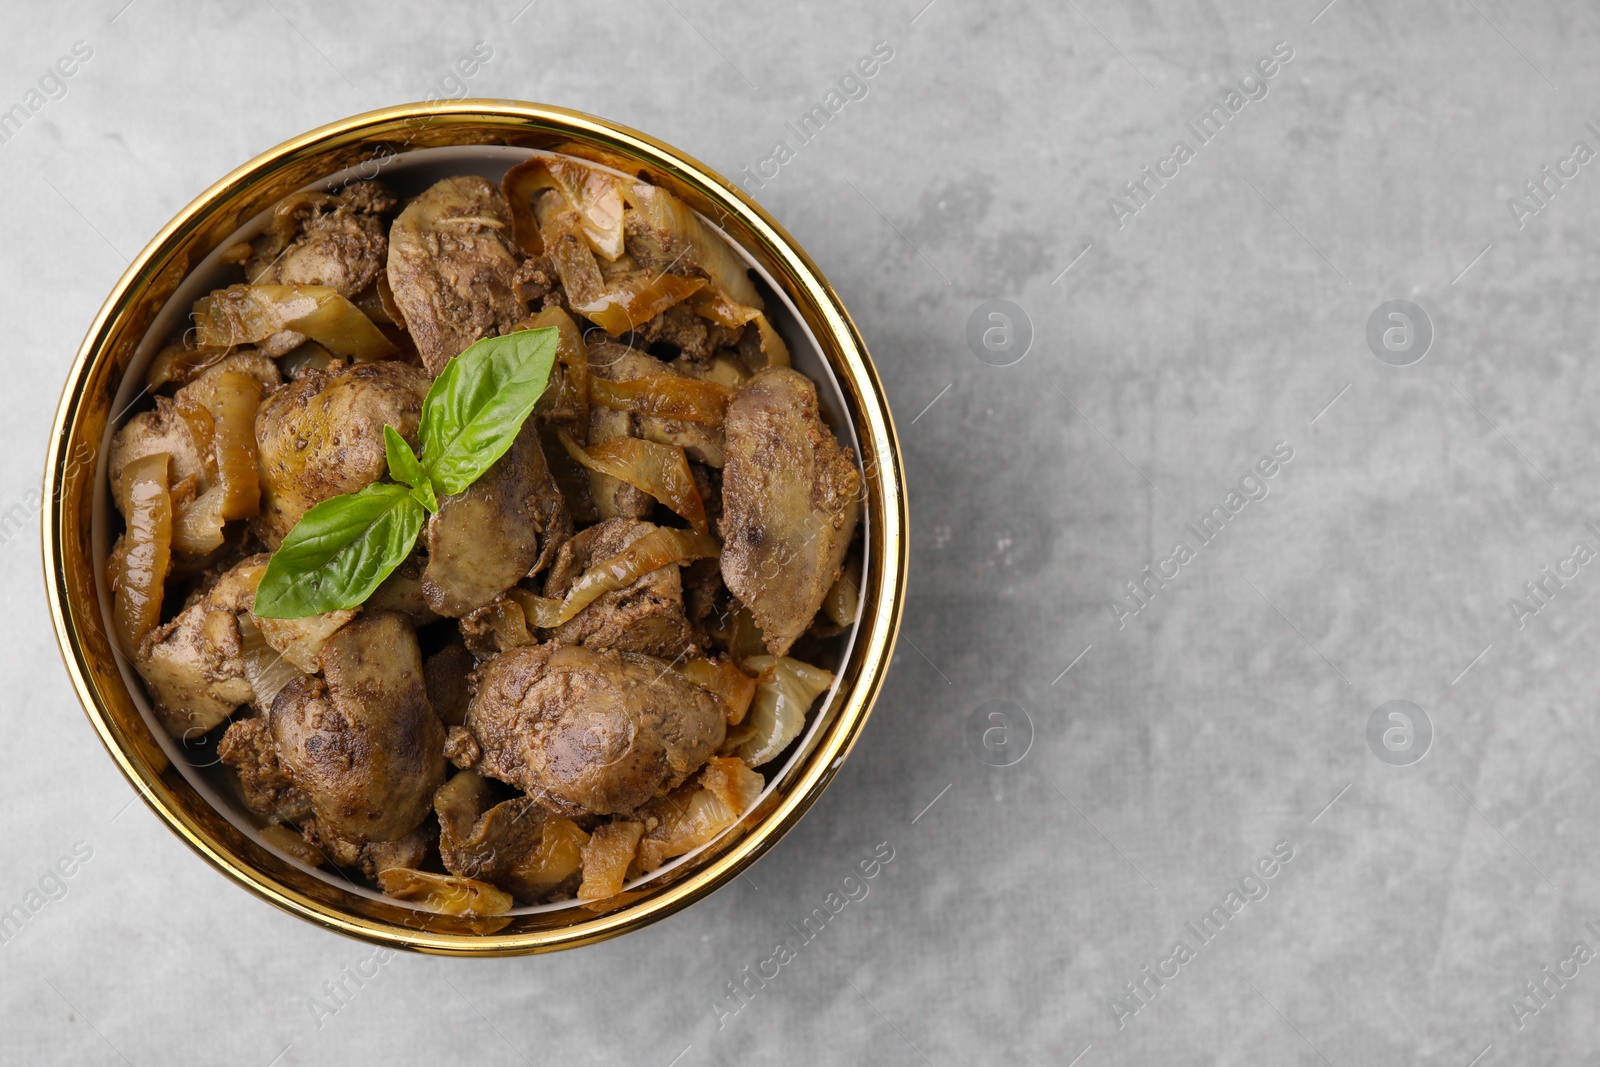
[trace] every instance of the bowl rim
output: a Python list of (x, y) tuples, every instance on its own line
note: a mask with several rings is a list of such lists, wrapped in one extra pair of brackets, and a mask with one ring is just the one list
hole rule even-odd
[[(306, 921), (368, 942), (442, 955), (497, 956), (542, 952), (592, 943), (638, 929), (681, 910), (737, 876), (793, 827), (830, 783), (854, 744), (884, 683), (903, 613), (908, 555), (905, 479), (894, 423), (876, 371), (846, 307), (809, 257), (774, 219), (735, 185), (691, 156), (631, 128), (570, 109), (521, 101), (472, 99), (396, 105), (345, 117), (291, 138), (233, 169), (198, 195), (158, 231), (125, 269), (92, 321), (66, 379), (47, 450), (41, 527), (44, 577), (52, 624), (73, 688), (98, 736), (124, 776), (167, 827), (216, 869), (251, 893)], [(113, 394), (127, 369), (107, 371), (108, 364), (131, 358), (139, 338), (111, 349), (140, 300), (171, 277), (171, 269), (151, 270), (201, 237), (202, 226), (280, 168), (417, 124), (440, 127), (486, 123), (513, 135), (563, 136), (619, 151), (634, 165), (647, 165), (725, 212), (723, 229), (757, 244), (764, 264), (783, 284), (809, 324), (855, 415), (855, 434), (872, 456), (867, 479), (873, 561), (849, 662), (854, 678), (840, 689), (832, 714), (789, 789), (736, 840), (693, 871), (664, 885), (640, 887), (638, 899), (564, 926), (493, 933), (450, 932), (357, 915), (298, 891), (231, 850), (181, 809), (162, 777), (165, 760), (159, 749), (128, 735), (111, 715), (93, 660), (108, 653), (97, 604), (79, 604), (72, 595), (83, 573), (67, 573), (74, 561), (90, 553), (65, 515), (66, 492), (98, 492), (99, 456), (83, 488), (76, 458), (95, 415), (89, 384), (98, 371), (111, 373)], [(508, 144), (500, 139), (461, 144)]]

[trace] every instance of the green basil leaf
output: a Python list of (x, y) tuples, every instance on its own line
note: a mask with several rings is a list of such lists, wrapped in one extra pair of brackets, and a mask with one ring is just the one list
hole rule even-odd
[(508, 450), (547, 384), (556, 356), (558, 330), (547, 327), (479, 340), (451, 360), (431, 385), (424, 403), (421, 424), (422, 461), (439, 495), (453, 495), (463, 491)]
[(387, 576), (411, 553), (426, 517), (425, 510), (405, 486), (385, 483), (371, 485), (357, 493), (338, 496), (317, 504), (304, 515), (271, 558), (256, 593), (254, 613), (266, 618), (298, 618), (361, 605)]
[(411, 488), (413, 497), (431, 513), (439, 511), (437, 500), (428, 475), (422, 464), (408, 444), (392, 426), (385, 424), (384, 431), (388, 471), (393, 479)]

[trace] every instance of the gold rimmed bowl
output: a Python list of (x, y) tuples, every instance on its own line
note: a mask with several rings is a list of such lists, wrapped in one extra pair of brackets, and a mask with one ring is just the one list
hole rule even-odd
[[(50, 611), (68, 672), (90, 721), (119, 767), (156, 814), (199, 855), (246, 889), (299, 917), (336, 931), (394, 947), (451, 955), (511, 955), (577, 946), (629, 932), (687, 906), (736, 876), (795, 825), (837, 772), (864, 725), (887, 669), (902, 610), (907, 553), (904, 481), (892, 419), (872, 362), (839, 296), (786, 231), (728, 181), (687, 155), (633, 130), (577, 112), (517, 101), (465, 100), (389, 108), (344, 119), (290, 140), (231, 172), (182, 209), (137, 256), (103, 304), (77, 354), (56, 415), (44, 479), (43, 556)], [(794, 365), (816, 382), (825, 417), (862, 463), (864, 564), (858, 620), (841, 641), (834, 688), (820, 699), (788, 757), (762, 768), (768, 784), (757, 804), (719, 838), (601, 901), (517, 908), (499, 929), (417, 908), (304, 863), (265, 840), (196, 753), (160, 729), (137, 677), (112, 640), (105, 564), (116, 522), (106, 481), (110, 437), (128, 410), (138, 409), (149, 360), (185, 318), (195, 298), (225, 281), (220, 249), (260, 230), (275, 203), (292, 192), (378, 176), (409, 194), (449, 174), (478, 173), (496, 182), (514, 164), (538, 152), (568, 152), (594, 159), (673, 192), (728, 238), (768, 295), (771, 317), (790, 347)]]

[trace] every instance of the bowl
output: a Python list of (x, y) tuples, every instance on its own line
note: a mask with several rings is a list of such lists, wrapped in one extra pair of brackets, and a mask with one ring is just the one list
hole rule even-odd
[[(793, 827), (837, 773), (867, 719), (889, 664), (903, 605), (907, 553), (904, 479), (891, 415), (866, 348), (839, 297), (809, 258), (771, 217), (726, 179), (678, 150), (618, 124), (556, 107), (495, 99), (395, 106), (334, 122), (273, 148), (219, 180), (169, 221), (128, 267), (96, 316), (72, 366), (55, 419), (43, 485), (43, 559), (50, 612), (68, 672), (89, 720), (120, 769), (155, 813), (194, 851), (235, 882), (287, 912), (331, 930), (392, 947), (449, 955), (513, 955), (579, 946), (629, 932), (684, 908), (735, 877)], [(220, 268), (219, 250), (260, 228), (273, 205), (289, 192), (357, 177), (383, 177), (403, 187), (450, 173), (481, 173), (492, 179), (531, 154), (565, 146), (668, 189), (729, 238), (773, 298), (773, 318), (793, 352), (794, 364), (816, 381), (825, 415), (863, 464), (864, 568), (858, 621), (844, 640), (835, 685), (819, 702), (786, 760), (763, 767), (768, 785), (753, 809), (719, 838), (596, 903), (567, 902), (516, 909), (503, 929), (421, 910), (307, 865), (263, 840), (237, 807), (222, 796), (198, 759), (156, 724), (141, 683), (112, 640), (104, 566), (112, 512), (106, 480), (110, 437), (125, 411), (139, 400), (147, 362)]]

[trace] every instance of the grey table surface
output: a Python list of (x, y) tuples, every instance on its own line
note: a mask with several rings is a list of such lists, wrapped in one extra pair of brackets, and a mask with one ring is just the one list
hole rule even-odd
[[(0, 944), (0, 1062), (38, 1064), (566, 1063), (1549, 1064), (1594, 1063), (1600, 1019), (1600, 908), (1595, 691), (1597, 499), (1600, 178), (1586, 162), (1600, 146), (1600, 13), (1594, 5), (1502, 0), (1176, 0), (749, 5), (712, 1), (181, 5), (172, 0), (10, 3), (0, 44), (0, 109), (22, 104), (28, 120), (0, 142), (0, 301), (10, 379), (0, 398), (5, 745), (0, 748), (0, 911), (22, 903), (30, 919)], [(82, 331), (132, 253), (211, 180), (264, 149), (332, 118), (433, 94), (540, 99), (643, 128), (729, 174), (772, 174), (756, 191), (847, 299), (882, 373), (900, 428), (912, 502), (910, 589), (902, 640), (870, 726), (837, 780), (804, 821), (749, 873), (686, 912), (620, 941), (548, 957), (483, 962), (372, 954), (257, 901), (202, 864), (137, 801), (91, 732), (69, 689), (44, 608), (35, 513), (48, 422)], [(795, 930), (880, 845), (895, 858), (813, 941)], [(740, 999), (728, 993), (783, 942), (795, 957)], [(804, 144), (788, 123), (831, 103), (828, 122)], [(451, 72), (479, 41), (493, 53), (470, 80)], [(845, 80), (874, 49), (890, 54), (870, 79)], [(1216, 507), (1228, 521), (1214, 537), (1191, 528)], [(70, 80), (47, 75), (78, 47)]]

